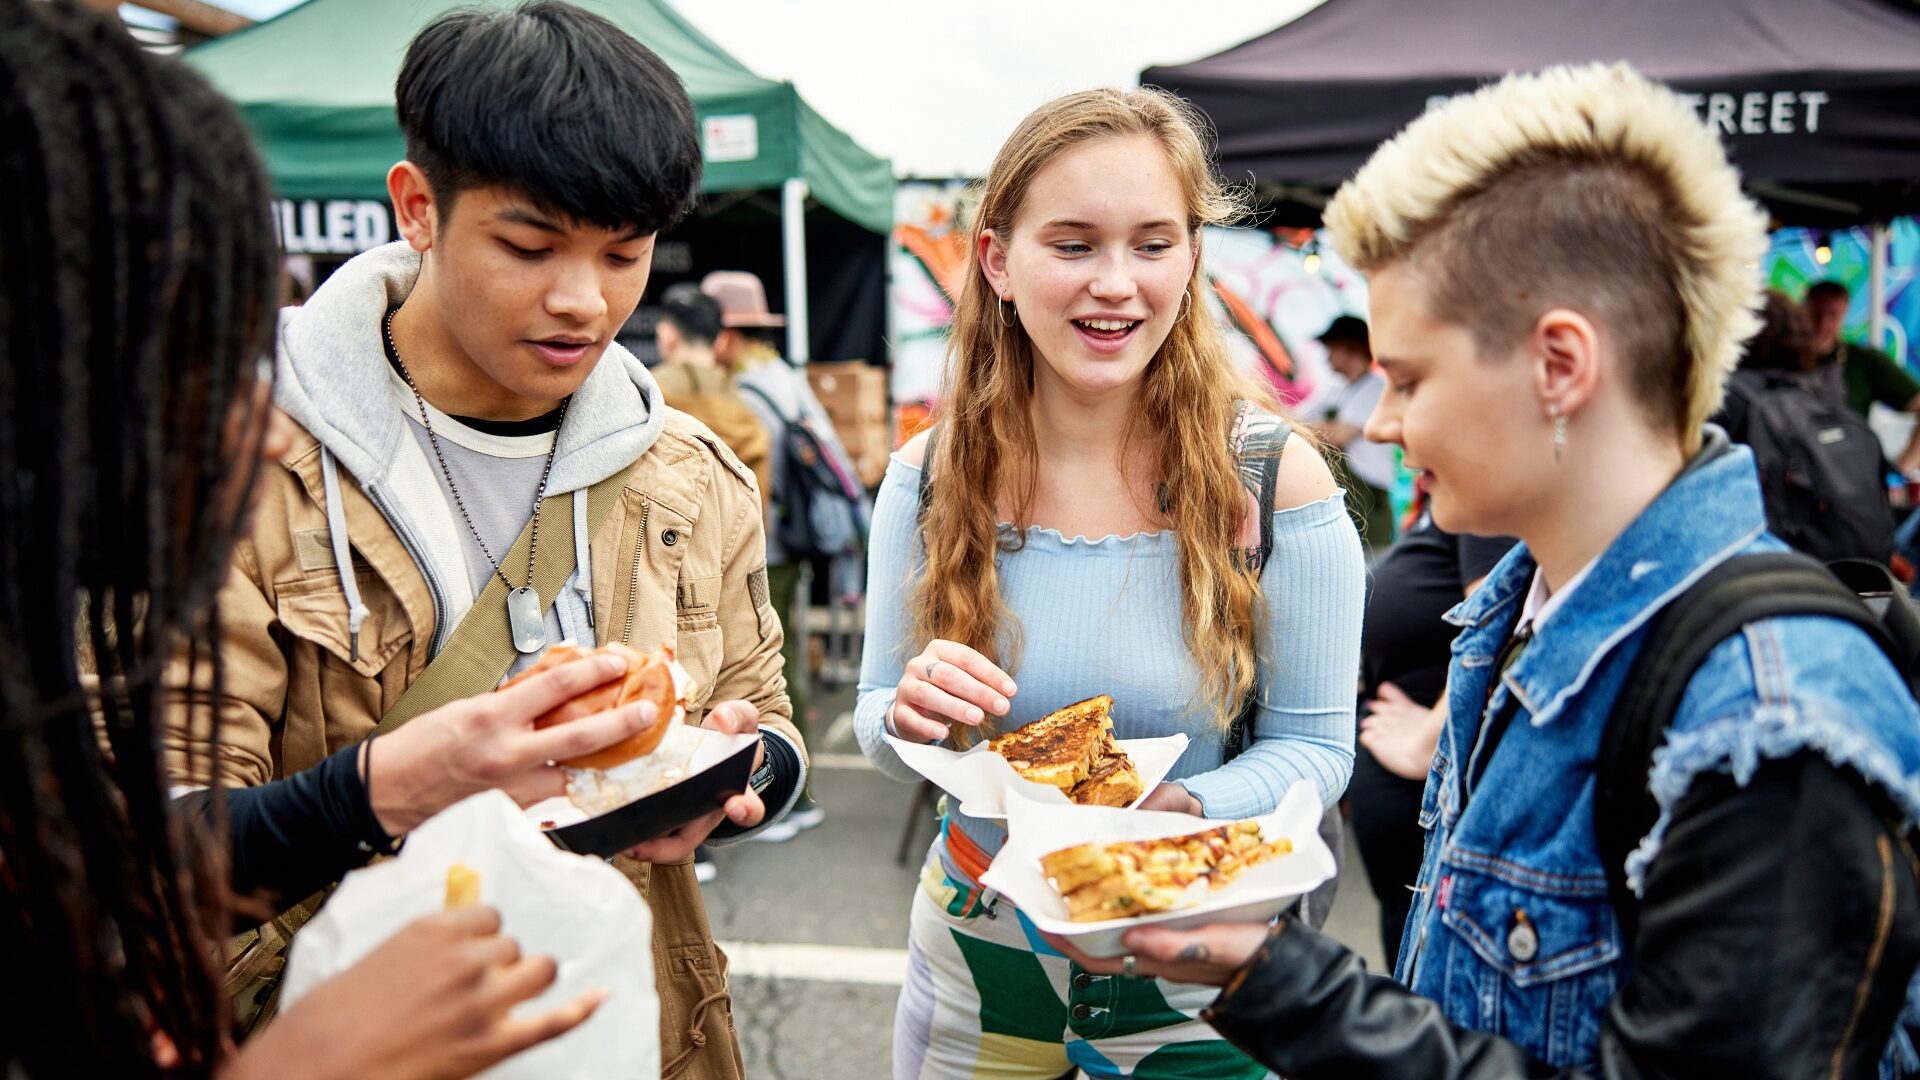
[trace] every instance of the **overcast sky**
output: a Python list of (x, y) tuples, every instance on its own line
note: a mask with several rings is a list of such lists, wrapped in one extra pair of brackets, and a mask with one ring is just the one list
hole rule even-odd
[[(983, 172), (1002, 139), (1027, 111), (1056, 95), (1095, 86), (1134, 84), (1144, 66), (1193, 60), (1258, 35), (1321, 3), (1317, 0), (970, 0), (937, 4), (924, 0), (669, 0), (680, 12), (751, 68), (768, 78), (791, 80), (820, 113), (877, 154), (892, 157), (899, 175), (970, 176)], [(291, 6), (290, 0), (219, 0), (228, 8), (263, 18)]]

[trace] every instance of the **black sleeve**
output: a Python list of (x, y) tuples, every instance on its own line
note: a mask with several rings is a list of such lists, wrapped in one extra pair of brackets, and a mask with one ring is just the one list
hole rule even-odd
[(1483, 537), (1464, 534), (1455, 536), (1459, 579), (1463, 588), (1487, 576), (1512, 547), (1518, 543), (1517, 539), (1509, 536)]
[(1906, 844), (1887, 827), (1877, 796), (1858, 775), (1809, 753), (1763, 763), (1747, 787), (1720, 773), (1700, 778), (1679, 805), (1660, 854), (1649, 868), (1636, 944), (1636, 977), (1610, 1004), (1601, 1047), (1607, 1075), (1626, 1077), (1742, 1077), (1874, 1076), (1920, 952), (1920, 903)]
[[(763, 733), (761, 741), (773, 770), (774, 777), (770, 786), (761, 796), (770, 815), (778, 808), (785, 807), (792, 797), (801, 777), (802, 770), (800, 758), (794, 749), (784, 738), (770, 737)], [(712, 839), (723, 840), (739, 835), (750, 830), (729, 820), (723, 820), (710, 835)]]
[[(1635, 946), (1635, 978), (1610, 1004), (1600, 1037), (1600, 1075), (1613, 1080), (1715, 1076), (1873, 1078), (1920, 951), (1920, 902), (1906, 845), (1891, 833), (1862, 779), (1810, 753), (1764, 764), (1745, 788), (1723, 775), (1702, 776), (1681, 803), (1648, 877)], [(1434, 1004), (1385, 977), (1366, 973), (1357, 957), (1325, 936), (1282, 919), (1262, 950), (1203, 1016), (1222, 1034), (1267, 1066), (1297, 1080), (1325, 1077), (1421, 1080), (1499, 1080), (1588, 1076), (1540, 1063), (1503, 1038), (1451, 1024)]]
[[(339, 750), (314, 767), (288, 778), (254, 787), (224, 789), (216, 796), (224, 801), (228, 818), (231, 886), (237, 895), (248, 896), (264, 892), (285, 901), (296, 901), (334, 882), (380, 853), (390, 853), (394, 846), (374, 815), (358, 760), (361, 744)], [(174, 805), (191, 821), (212, 827), (215, 793), (203, 789), (180, 797)]]

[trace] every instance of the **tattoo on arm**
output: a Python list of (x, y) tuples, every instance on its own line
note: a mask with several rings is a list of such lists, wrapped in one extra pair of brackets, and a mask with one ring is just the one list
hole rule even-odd
[(1210, 958), (1210, 951), (1208, 946), (1204, 944), (1194, 944), (1183, 948), (1177, 956), (1178, 960), (1184, 962), (1207, 962)]

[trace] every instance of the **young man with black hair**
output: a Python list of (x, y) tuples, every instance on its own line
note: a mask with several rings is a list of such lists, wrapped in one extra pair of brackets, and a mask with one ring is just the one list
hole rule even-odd
[(655, 334), (661, 362), (651, 370), (668, 404), (695, 417), (712, 429), (755, 474), (763, 506), (770, 495), (770, 438), (715, 357), (715, 341), (723, 331), (719, 304), (690, 282), (670, 286), (661, 296)]
[[(725, 962), (712, 941), (690, 860), (696, 844), (745, 838), (784, 814), (804, 782), (805, 756), (781, 679), (781, 626), (768, 598), (760, 504), (752, 474), (705, 426), (666, 405), (651, 375), (612, 339), (644, 292), (655, 236), (686, 212), (699, 185), (700, 159), (692, 107), (679, 80), (659, 57), (601, 17), (553, 0), (513, 9), (457, 11), (435, 20), (410, 43), (395, 92), (408, 155), (387, 178), (403, 241), (363, 254), (340, 269), (279, 330), (276, 403), (302, 428), (293, 449), (262, 477), (259, 510), (220, 596), (224, 682), (217, 766), (228, 784), (255, 784), (297, 772), (409, 714), (427, 690), (470, 696), (530, 664), (548, 643), (625, 641), (647, 652), (669, 644), (695, 680), (688, 722), (763, 735), (751, 792), (615, 861), (650, 901), (665, 1071), (678, 1077), (738, 1078), (742, 1069), (725, 992)], [(426, 795), (388, 778), (412, 774), (383, 739), (365, 759), (372, 808), (392, 836), (417, 823)], [(445, 654), (481, 674), (448, 682)], [(178, 731), (178, 750), (204, 746), (207, 732)], [(524, 802), (559, 790), (557, 768), (542, 791), (510, 791)]]

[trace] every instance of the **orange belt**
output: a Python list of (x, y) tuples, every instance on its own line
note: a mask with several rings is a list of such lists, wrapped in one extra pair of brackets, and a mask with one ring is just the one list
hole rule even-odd
[(991, 865), (992, 857), (988, 855), (964, 833), (954, 828), (949, 818), (944, 833), (949, 852), (957, 868), (975, 883), (979, 882)]

